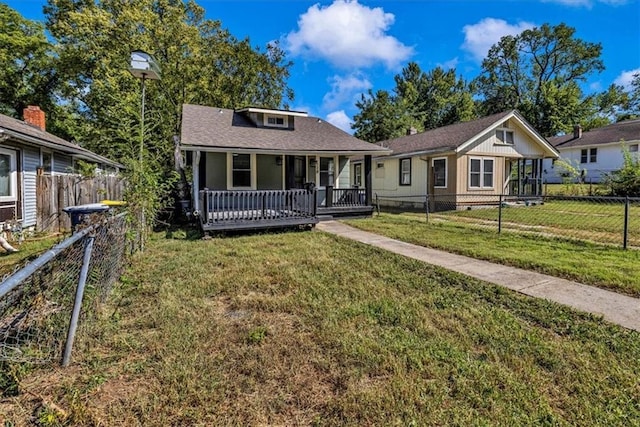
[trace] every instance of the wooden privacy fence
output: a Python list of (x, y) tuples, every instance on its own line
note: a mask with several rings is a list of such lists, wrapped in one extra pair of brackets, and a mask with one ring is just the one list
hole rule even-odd
[(69, 216), (61, 210), (66, 207), (92, 203), (98, 203), (104, 200), (123, 200), (124, 182), (122, 178), (115, 176), (100, 176), (88, 178), (75, 175), (38, 175), (36, 188), (37, 202), (36, 208), (37, 216), (37, 231), (56, 232), (68, 230), (72, 227)]

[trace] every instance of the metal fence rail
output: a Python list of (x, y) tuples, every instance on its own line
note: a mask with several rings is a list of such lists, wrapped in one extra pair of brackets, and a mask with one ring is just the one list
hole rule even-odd
[(376, 196), (377, 210), (404, 211), (416, 211), (425, 213), (427, 222), (449, 223), (504, 232), (538, 235), (546, 237), (568, 239), (620, 246), (624, 248), (640, 249), (640, 198), (584, 196), (530, 196), (447, 194), (445, 195), (426, 195), (406, 197), (400, 196)]
[(76, 326), (95, 313), (94, 309), (108, 294), (112, 286), (119, 277), (125, 262), (127, 224), (124, 215), (94, 217), (94, 222), (76, 233), (0, 283), (0, 361), (38, 363), (48, 363), (63, 358), (63, 364), (69, 363)]

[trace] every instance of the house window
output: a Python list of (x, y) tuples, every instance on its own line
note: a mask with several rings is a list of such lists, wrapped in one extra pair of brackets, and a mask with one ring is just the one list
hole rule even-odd
[(354, 185), (358, 187), (362, 186), (362, 164), (355, 164), (354, 167), (354, 175), (355, 173), (354, 180)]
[(234, 153), (232, 156), (232, 187), (251, 187), (251, 161), (250, 154), (242, 154)]
[(400, 185), (411, 185), (411, 158), (406, 158), (404, 159), (400, 159)]
[(439, 188), (447, 188), (447, 163), (446, 158), (438, 158), (433, 160), (432, 165), (434, 177), (434, 187)]
[(16, 177), (17, 174), (16, 169), (16, 156), (15, 152), (8, 150), (0, 149), (0, 201), (11, 201), (16, 199), (17, 188)]
[(382, 162), (377, 162), (376, 165), (377, 168), (380, 169), (384, 168), (384, 163)]
[(513, 145), (514, 143), (514, 134), (512, 130), (504, 129), (500, 129), (496, 130), (496, 137), (500, 143), (505, 144)]
[(493, 188), (494, 186), (493, 180), (494, 174), (494, 159), (482, 158), (470, 158), (469, 169), (469, 188)]
[(582, 149), (581, 152), (581, 158), (580, 163), (584, 164), (585, 163), (596, 163), (597, 161), (597, 148), (593, 148), (589, 149)]
[(47, 174), (51, 174), (52, 170), (52, 152), (42, 151), (42, 169), (43, 173)]
[(286, 118), (287, 117), (281, 116), (265, 115), (264, 122), (265, 120), (265, 126), (278, 127), (287, 127), (288, 125)]
[(629, 146), (629, 152), (634, 153), (634, 152), (638, 152), (638, 149), (639, 145), (637, 144), (633, 144)]
[(322, 157), (320, 159), (320, 187), (333, 186), (334, 184), (334, 158)]

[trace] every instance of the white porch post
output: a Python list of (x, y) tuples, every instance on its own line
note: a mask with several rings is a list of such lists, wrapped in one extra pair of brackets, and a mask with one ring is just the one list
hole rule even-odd
[(199, 212), (200, 208), (199, 203), (199, 166), (201, 154), (200, 150), (193, 153), (193, 177), (192, 181), (193, 203), (194, 211)]

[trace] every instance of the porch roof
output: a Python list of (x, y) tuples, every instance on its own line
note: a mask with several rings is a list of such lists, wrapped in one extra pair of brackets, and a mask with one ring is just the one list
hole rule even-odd
[(339, 153), (363, 155), (368, 154), (389, 154), (391, 150), (358, 139), (322, 119), (315, 117), (296, 116), (294, 129), (259, 127), (241, 110), (237, 111), (227, 109), (185, 104), (182, 115), (181, 143), (182, 149), (204, 149), (226, 151), (236, 149), (245, 151), (250, 150), (274, 152), (319, 153)]

